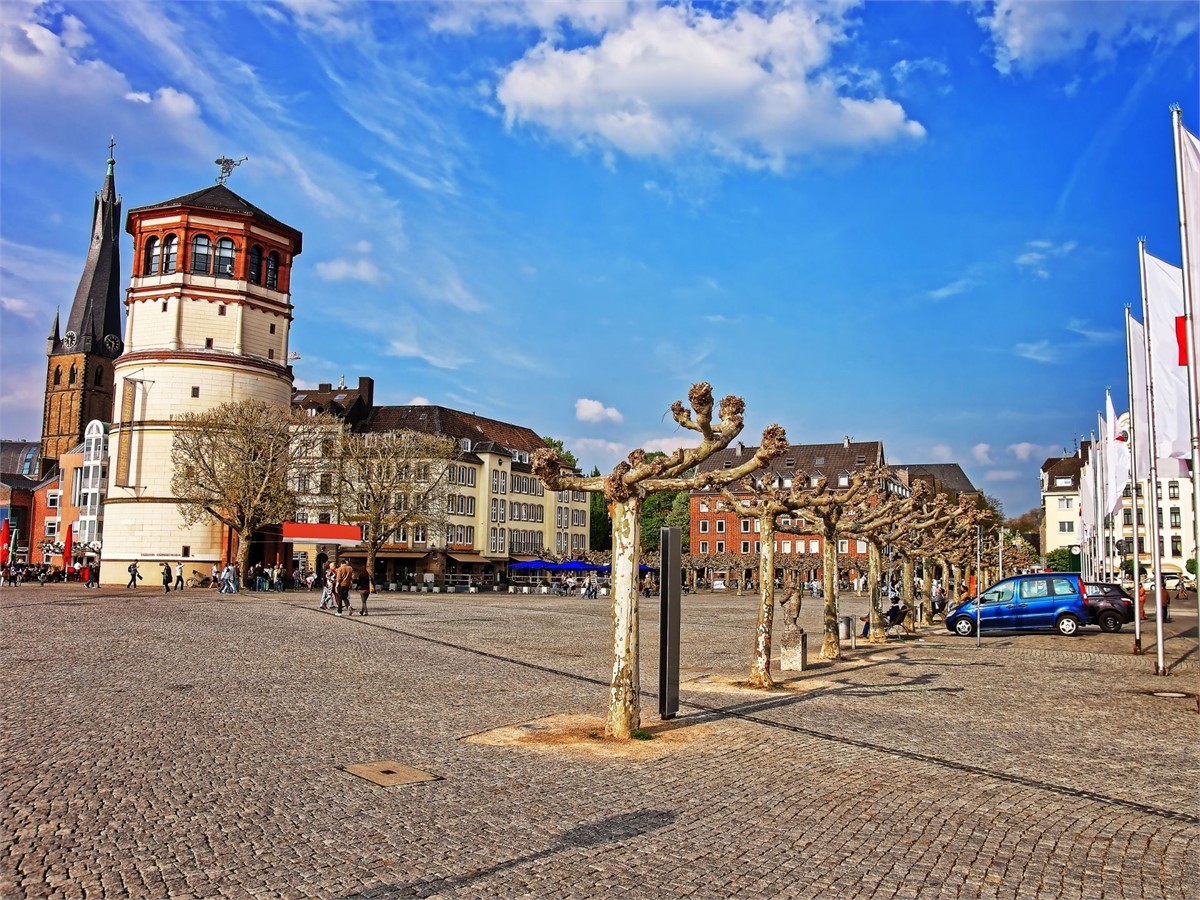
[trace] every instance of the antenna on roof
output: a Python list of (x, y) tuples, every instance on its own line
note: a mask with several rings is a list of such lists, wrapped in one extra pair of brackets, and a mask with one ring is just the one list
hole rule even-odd
[(344, 374), (340, 376), (338, 387), (339, 390), (344, 390), (346, 387)]
[(220, 157), (213, 162), (220, 167), (220, 174), (215, 181), (219, 184), (224, 185), (234, 169), (243, 162), (247, 161), (249, 157), (244, 157), (240, 159), (236, 160), (226, 157)]

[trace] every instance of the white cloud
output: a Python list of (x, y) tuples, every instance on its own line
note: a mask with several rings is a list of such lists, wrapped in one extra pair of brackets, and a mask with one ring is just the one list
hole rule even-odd
[(593, 438), (573, 438), (568, 443), (568, 447), (574, 452), (581, 463), (587, 462), (585, 468), (590, 469), (590, 465), (596, 465), (604, 471), (609, 469), (626, 456), (628, 451), (625, 446), (617, 442)]
[(599, 401), (580, 397), (575, 404), (576, 416), (577, 420), (585, 422), (612, 422), (619, 423), (623, 421), (623, 416), (616, 408), (606, 407)]
[(791, 6), (760, 14), (741, 7), (724, 19), (688, 5), (640, 9), (593, 44), (561, 48), (550, 39), (538, 44), (504, 73), (496, 92), (508, 125), (535, 124), (568, 144), (641, 157), (672, 158), (698, 149), (747, 168), (781, 171), (789, 160), (823, 151), (862, 148), (920, 139), (926, 132), (897, 102), (878, 95), (863, 97), (861, 77), (831, 67), (832, 48), (848, 39), (851, 27), (843, 8)]
[(990, 446), (985, 443), (978, 443), (972, 447), (971, 453), (973, 458), (982, 465), (988, 465), (992, 464), (992, 460), (990, 456), (991, 450)]
[(930, 451), (930, 455), (935, 462), (951, 462), (955, 461), (955, 455), (953, 450), (950, 446), (943, 444), (933, 445)]
[(442, 259), (442, 267), (446, 269), (440, 280), (436, 281), (423, 278), (416, 279), (417, 286), (426, 297), (455, 307), (465, 312), (478, 312), (484, 309), (483, 305), (463, 283), (457, 273), (446, 261)]
[(28, 320), (35, 320), (40, 318), (40, 310), (28, 301), (20, 298), (0, 296), (0, 308), (4, 313)]
[(1135, 44), (1173, 45), (1194, 32), (1197, 26), (1195, 5), (1190, 3), (1104, 2), (1096, 0), (997, 0), (989, 11), (977, 16), (978, 24), (991, 35), (996, 69), (1005, 74), (1018, 70), (1027, 75), (1042, 66), (1085, 54), (1099, 60), (1111, 59), (1123, 46)]
[(647, 452), (662, 452), (669, 455), (679, 448), (693, 448), (699, 446), (700, 441), (699, 437), (689, 433), (671, 437), (652, 439), (641, 444), (641, 448)]
[(984, 479), (988, 481), (993, 481), (1006, 482), (1018, 480), (1026, 476), (1024, 473), (1012, 470), (990, 470), (984, 474)]
[(901, 85), (907, 84), (917, 76), (927, 74), (933, 76), (932, 80), (943, 81), (938, 91), (943, 94), (950, 92), (951, 86), (943, 80), (949, 79), (949, 70), (945, 63), (929, 58), (920, 58), (915, 60), (903, 59), (892, 65), (891, 73), (895, 81)]
[(1037, 362), (1047, 363), (1054, 362), (1058, 356), (1048, 340), (1043, 340), (1030, 343), (1019, 343), (1015, 345), (1014, 352), (1020, 357)]
[(1123, 337), (1123, 329), (1111, 329), (1107, 330), (1096, 328), (1085, 320), (1073, 319), (1066, 324), (1066, 329), (1082, 336), (1090, 342), (1098, 344), (1115, 342)]
[(1076, 241), (1069, 241), (1058, 244), (1043, 240), (1035, 240), (1026, 242), (1026, 249), (1015, 260), (1016, 265), (1040, 278), (1050, 278), (1050, 273), (1047, 263), (1052, 259), (1064, 257), (1072, 252), (1078, 246)]
[(964, 277), (942, 287), (927, 292), (929, 297), (936, 300), (941, 300), (967, 292), (976, 286), (977, 282), (973, 279)]
[(339, 258), (325, 262), (318, 262), (314, 268), (317, 275), (323, 280), (332, 282), (351, 281), (360, 281), (372, 284), (380, 284), (386, 280), (381, 271), (369, 260), (362, 259), (354, 260), (343, 258)]
[(439, 5), (431, 25), (434, 30), (458, 33), (468, 33), (479, 27), (533, 27), (547, 35), (557, 36), (564, 25), (591, 34), (598, 34), (625, 23), (633, 10), (648, 5), (646, 0), (574, 0), (565, 3), (560, 0), (489, 0), (485, 4), (474, 0), (444, 0)]
[(1022, 462), (1062, 455), (1060, 447), (1038, 445), (1030, 442), (1020, 442), (1008, 446), (1007, 450), (1016, 458)]
[(423, 396), (418, 395), (408, 400), (404, 405), (416, 406), (417, 405), (431, 405), (429, 399)]

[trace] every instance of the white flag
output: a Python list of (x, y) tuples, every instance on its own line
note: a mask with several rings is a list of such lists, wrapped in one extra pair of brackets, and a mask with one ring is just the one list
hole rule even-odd
[(1129, 385), (1132, 427), (1133, 447), (1138, 475), (1142, 479), (1148, 477), (1150, 465), (1150, 437), (1148, 421), (1148, 401), (1145, 356), (1145, 342), (1144, 329), (1141, 323), (1129, 316), (1127, 320), (1128, 342), (1130, 362)]
[(1105, 418), (1106, 430), (1104, 443), (1105, 453), (1104, 468), (1106, 483), (1104, 495), (1106, 502), (1105, 514), (1113, 514), (1122, 507), (1122, 493), (1129, 480), (1129, 450), (1126, 433), (1120, 428), (1110, 392), (1106, 391), (1106, 413)]
[(1145, 253), (1147, 332), (1150, 344), (1150, 385), (1154, 405), (1152, 422), (1157, 440), (1157, 456), (1162, 457), (1190, 458), (1191, 414), (1189, 407), (1186, 365), (1181, 364), (1179, 329), (1184, 312), (1182, 270)]

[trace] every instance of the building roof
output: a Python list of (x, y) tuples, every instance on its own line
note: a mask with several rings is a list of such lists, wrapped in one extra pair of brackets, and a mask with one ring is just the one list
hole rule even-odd
[[(1072, 456), (1049, 458), (1044, 461), (1041, 468), (1045, 493), (1058, 491), (1075, 492), (1079, 490), (1079, 482), (1082, 469), (1085, 463), (1085, 459), (1081, 455), (1077, 454)], [(1070, 486), (1060, 486), (1055, 483), (1058, 478), (1069, 478), (1071, 482)]]
[(284, 223), (247, 201), (223, 184), (218, 183), (172, 199), (140, 207), (130, 210), (130, 216), (147, 210), (162, 209), (183, 206), (218, 211), (253, 218), (264, 224), (286, 231), (295, 241), (294, 253), (298, 255), (301, 251), (302, 235), (298, 230)]
[(0, 440), (0, 473), (12, 473), (20, 475), (35, 476), (40, 475), (41, 467), (40, 459), (41, 455), (41, 442), (13, 440)]
[[(65, 332), (59, 337), (59, 319), (56, 315), (50, 336), (50, 353), (84, 352), (115, 359), (121, 352), (123, 331), (121, 321), (123, 297), (119, 248), (121, 200), (116, 192), (114, 172), (115, 160), (110, 156), (102, 191), (95, 195), (90, 243), (83, 271), (68, 315)], [(72, 342), (67, 344), (67, 334), (73, 334)]]
[(905, 464), (897, 467), (907, 470), (911, 480), (926, 477), (933, 479), (935, 489), (951, 491), (960, 494), (970, 494), (979, 493), (979, 489), (974, 486), (959, 464), (955, 463), (931, 463), (927, 464)]
[[(848, 439), (840, 443), (790, 445), (786, 453), (773, 460), (765, 467), (765, 471), (785, 476), (795, 473), (803, 473), (808, 476), (819, 475), (831, 476), (843, 473), (851, 473), (870, 467), (886, 465), (882, 441), (853, 442)], [(698, 466), (700, 473), (734, 467), (742, 463), (756, 452), (757, 447), (748, 447), (738, 442), (723, 450), (715, 453)]]
[(458, 440), (469, 437), (473, 453), (490, 452), (507, 454), (514, 450), (530, 452), (547, 446), (541, 437), (532, 429), (441, 406), (427, 405), (375, 407), (355, 431), (374, 432), (411, 431), (452, 437)]

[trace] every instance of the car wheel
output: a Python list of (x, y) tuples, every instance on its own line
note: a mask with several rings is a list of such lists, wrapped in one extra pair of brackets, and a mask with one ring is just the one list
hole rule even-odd
[(953, 622), (953, 627), (956, 634), (960, 636), (968, 637), (974, 634), (975, 626), (973, 619), (967, 616), (962, 616)]
[(1111, 611), (1101, 612), (1097, 619), (1097, 623), (1103, 632), (1115, 633), (1120, 631), (1122, 627), (1121, 617), (1115, 612)]
[(1056, 628), (1059, 633), (1065, 636), (1074, 636), (1079, 633), (1080, 625), (1079, 619), (1072, 615), (1063, 615), (1056, 621)]

